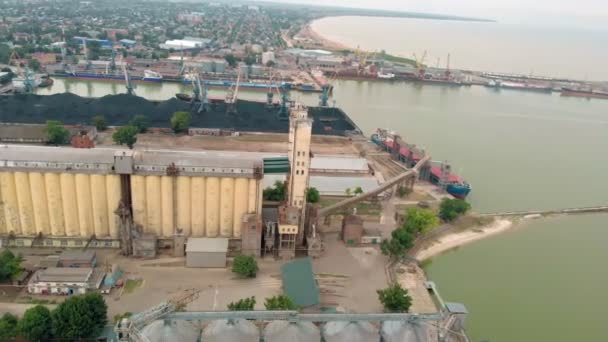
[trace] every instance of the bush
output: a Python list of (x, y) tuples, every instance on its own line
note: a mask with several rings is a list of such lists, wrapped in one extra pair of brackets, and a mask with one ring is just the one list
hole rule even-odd
[(99, 131), (104, 131), (107, 129), (107, 125), (105, 117), (101, 115), (97, 115), (92, 118), (92, 123), (96, 128)]
[(121, 145), (126, 145), (130, 148), (134, 148), (133, 147), (137, 140), (138, 129), (134, 126), (129, 125), (118, 128), (113, 134), (112, 138), (115, 143)]
[(397, 258), (401, 256), (414, 245), (414, 236), (404, 228), (398, 228), (391, 233), (391, 240), (384, 240), (381, 244), (381, 249), (382, 253), (391, 257), (392, 258)]
[(0, 341), (9, 341), (16, 337), (18, 332), (17, 329), (18, 321), (17, 317), (9, 313), (5, 313), (0, 320)]
[(271, 297), (265, 299), (265, 306), (266, 310), (297, 310), (298, 306), (286, 295), (280, 295)]
[(234, 273), (238, 274), (243, 277), (254, 278), (256, 276), (258, 269), (257, 263), (254, 257), (242, 255), (237, 255), (234, 259), (232, 270)]
[(378, 297), (383, 306), (385, 311), (390, 312), (408, 312), (412, 302), (411, 298), (408, 294), (407, 290), (402, 288), (399, 283), (395, 283), (395, 284), (385, 289), (381, 290), (377, 290)]
[(60, 145), (69, 143), (70, 133), (59, 121), (51, 120), (46, 121), (46, 126), (44, 130), (47, 140), (49, 144)]
[(444, 198), (441, 202), (439, 212), (439, 216), (443, 221), (448, 222), (452, 221), (464, 214), (471, 209), (471, 205), (467, 202), (463, 200), (458, 199), (454, 199)]
[(276, 181), (273, 188), (267, 187), (269, 188), (264, 189), (263, 194), (263, 196), (264, 200), (271, 201), (277, 201), (279, 202), (284, 200), (285, 198), (285, 185), (284, 183), (280, 181)]
[(401, 185), (398, 189), (398, 196), (401, 198), (408, 196), (411, 192), (411, 191), (408, 187), (402, 186)]
[(360, 187), (356, 187), (353, 193), (356, 195), (364, 194), (363, 193), (363, 189)]
[(136, 127), (138, 131), (138, 133), (144, 133), (147, 131), (148, 127), (147, 120), (145, 116), (143, 115), (136, 115), (129, 123), (129, 125)]
[(312, 187), (311, 187), (307, 189), (307, 194), (306, 192), (307, 198), (307, 202), (310, 203), (318, 203), (320, 199), (320, 195), (318, 190), (316, 188)]
[(251, 297), (242, 299), (236, 302), (232, 302), (228, 304), (228, 310), (233, 311), (249, 311), (254, 310), (255, 305), (256, 301), (254, 296)]
[(171, 118), (170, 120), (171, 126), (175, 133), (179, 133), (187, 130), (190, 124), (191, 116), (190, 112), (185, 112), (181, 111), (179, 112), (175, 112)]
[(68, 339), (93, 338), (98, 336), (107, 322), (107, 306), (102, 296), (98, 293), (92, 293), (82, 296), (75, 296), (70, 298), (59, 304), (53, 312), (52, 318), (54, 335), (59, 338)]

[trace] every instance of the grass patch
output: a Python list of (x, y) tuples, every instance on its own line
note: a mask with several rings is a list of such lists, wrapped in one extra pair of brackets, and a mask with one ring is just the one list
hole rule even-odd
[(143, 281), (142, 279), (129, 279), (125, 282), (124, 287), (124, 292), (127, 293), (131, 293), (136, 289), (142, 285)]
[(452, 223), (455, 227), (461, 230), (472, 229), (476, 227), (480, 227), (488, 225), (494, 221), (494, 217), (483, 217), (472, 215), (466, 215), (461, 217), (460, 217)]

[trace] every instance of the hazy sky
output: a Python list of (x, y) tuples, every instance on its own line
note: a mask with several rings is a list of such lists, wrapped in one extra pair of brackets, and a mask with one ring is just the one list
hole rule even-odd
[(455, 15), (480, 17), (496, 19), (502, 22), (525, 23), (536, 23), (566, 26), (580, 26), (608, 28), (608, 0), (270, 0), (278, 2), (305, 3), (323, 5), (334, 5), (350, 7), (372, 8), (392, 10), (424, 12)]

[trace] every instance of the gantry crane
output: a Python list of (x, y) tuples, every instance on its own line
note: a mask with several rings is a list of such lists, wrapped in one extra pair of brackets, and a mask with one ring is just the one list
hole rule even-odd
[(126, 67), (126, 63), (123, 63), (122, 65), (122, 69), (124, 74), (125, 80), (125, 84), (127, 91), (128, 94), (131, 95), (135, 95), (135, 88), (136, 88), (135, 84), (132, 83), (131, 79)]
[(191, 105), (194, 105), (197, 101), (199, 104), (197, 111), (198, 113), (205, 112), (209, 111), (209, 105), (208, 94), (207, 89), (205, 83), (201, 79), (199, 73), (194, 71), (192, 68), (190, 73), (191, 77), (191, 81), (193, 86), (193, 95), (191, 101)]
[(417, 57), (416, 53), (413, 54), (414, 59), (416, 63), (416, 67), (418, 72), (418, 76), (421, 80), (425, 78), (426, 71), (426, 67), (424, 64), (424, 60), (426, 59), (427, 55), (427, 51), (425, 50), (421, 58)]
[(241, 70), (239, 66), (237, 73), (237, 78), (236, 83), (233, 84), (229, 89), (226, 95), (226, 97), (225, 102), (227, 106), (226, 108), (226, 112), (229, 113), (233, 114), (237, 112), (237, 110), (236, 106), (241, 76)]
[(322, 85), (322, 93), (323, 94), (319, 95), (320, 102), (319, 100), (319, 106), (324, 107), (328, 107), (328, 102), (331, 92), (332, 94), (333, 88), (333, 84), (337, 77), (337, 73), (333, 72), (332, 76), (330, 78), (326, 80), (325, 84)]

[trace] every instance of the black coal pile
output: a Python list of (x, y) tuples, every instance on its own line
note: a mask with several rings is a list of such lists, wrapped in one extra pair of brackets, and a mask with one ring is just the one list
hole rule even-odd
[[(239, 131), (288, 132), (288, 121), (277, 119), (278, 107), (268, 108), (264, 103), (238, 100), (236, 114), (227, 113), (225, 103), (220, 101), (210, 104), (210, 111), (199, 113), (189, 103), (174, 98), (166, 101), (150, 101), (140, 97), (126, 94), (110, 95), (99, 98), (85, 98), (69, 93), (51, 95), (24, 94), (9, 96), (0, 96), (0, 121), (15, 123), (44, 123), (48, 120), (57, 120), (66, 124), (90, 124), (92, 116), (103, 115), (109, 125), (125, 125), (136, 115), (146, 115), (150, 127), (169, 127), (172, 114), (178, 111), (187, 111), (192, 113), (191, 127), (220, 128)], [(344, 112), (336, 108), (327, 108), (311, 107), (308, 114), (314, 119), (313, 134), (341, 135), (355, 128)]]

